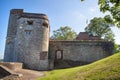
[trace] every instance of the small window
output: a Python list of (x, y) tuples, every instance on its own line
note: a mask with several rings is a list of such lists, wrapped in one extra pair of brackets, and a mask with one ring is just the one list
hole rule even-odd
[(28, 37), (31, 33), (31, 30), (25, 30), (26, 37), (27, 35)]
[(29, 25), (33, 25), (33, 21), (27, 21), (28, 26)]
[(48, 24), (45, 22), (41, 25), (48, 28)]

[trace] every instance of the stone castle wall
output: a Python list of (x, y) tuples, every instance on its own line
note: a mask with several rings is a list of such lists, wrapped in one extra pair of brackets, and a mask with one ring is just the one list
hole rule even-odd
[[(61, 51), (62, 55), (61, 60), (67, 60), (78, 61), (87, 62), (91, 62), (101, 59), (110, 55), (113, 54), (113, 44), (112, 42), (104, 41), (50, 41), (49, 52), (50, 53), (49, 57), (50, 59), (54, 59), (57, 60), (56, 57), (57, 51), (60, 51)], [(59, 53), (61, 52), (58, 52), (58, 57), (59, 55)]]
[[(57, 60), (70, 60), (74, 61), (91, 62), (101, 59), (110, 55), (113, 54), (113, 42), (103, 41), (102, 40), (98, 41), (97, 42), (95, 38), (94, 41), (92, 41), (87, 39), (85, 39), (89, 41), (85, 41), (80, 39), (72, 41), (49, 41), (49, 37), (50, 33), (49, 34), (50, 28), (49, 21), (47, 16), (45, 14), (29, 13), (23, 12), (23, 9), (12, 9), (10, 12), (9, 22), (8, 27), (8, 31), (7, 35), (5, 51), (4, 60), (6, 62), (22, 62), (24, 67), (37, 70), (45, 70), (52, 69), (54, 66), (54, 61)], [(98, 38), (97, 40), (99, 40)], [(84, 36), (83, 37), (84, 39)]]
[(15, 58), (12, 57), (16, 57), (14, 55), (15, 51), (14, 53), (15, 43), (15, 39), (17, 31), (17, 20), (20, 14), (23, 13), (23, 10), (21, 9), (17, 10), (11, 10), (10, 13), (8, 25), (7, 35), (6, 40), (5, 52), (4, 57), (4, 61), (6, 61), (13, 62)]
[(48, 69), (48, 54), (49, 36), (49, 21), (46, 15), (44, 14), (25, 13), (18, 9), (15, 9), (11, 10), (9, 22), (7, 38), (6, 43), (5, 54), (4, 61), (9, 62), (22, 62), (24, 65), (24, 67), (32, 69), (40, 70), (44, 70)]
[[(49, 28), (42, 25), (42, 23), (46, 20), (40, 19), (36, 19), (20, 18), (18, 21), (19, 28), (18, 29), (16, 39), (16, 53), (20, 53), (17, 55), (19, 56), (18, 61), (23, 62), (24, 62), (25, 67), (32, 69), (41, 69), (43, 70), (48, 68), (48, 51), (49, 35)], [(26, 21), (34, 21), (33, 24), (34, 25), (30, 25), (26, 24)], [(42, 54), (43, 56), (44, 54), (43, 58), (44, 56), (44, 59), (41, 59)]]

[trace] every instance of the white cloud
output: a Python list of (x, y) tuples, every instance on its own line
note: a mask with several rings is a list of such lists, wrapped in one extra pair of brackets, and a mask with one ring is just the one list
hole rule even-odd
[(68, 24), (72, 26), (73, 28), (77, 33), (82, 32), (83, 32), (85, 27), (86, 27), (86, 24), (87, 16), (86, 16), (81, 12), (79, 10), (77, 11), (72, 11), (68, 16), (68, 20), (69, 18), (68, 23)]
[(90, 11), (93, 12), (96, 10), (93, 8), (91, 8)]
[(90, 7), (89, 10), (90, 12), (94, 12), (99, 11), (99, 7), (97, 6), (93, 6), (95, 7)]
[(74, 18), (74, 22), (76, 22), (77, 24), (77, 22), (81, 23), (87, 19), (87, 18), (84, 14), (79, 11), (74, 11), (70, 14), (71, 16), (71, 18), (72, 22)]
[(99, 6), (96, 6), (88, 8), (88, 12), (87, 12), (89, 16), (90, 20), (91, 19), (94, 17), (103, 17), (107, 14), (110, 14), (108, 12), (104, 13), (100, 12)]
[(78, 11), (74, 11), (72, 14), (72, 17), (73, 15), (76, 19), (81, 20), (86, 19), (86, 16), (82, 14), (80, 14), (82, 13)]
[[(86, 27), (86, 23), (87, 17), (83, 14), (84, 13), (79, 10), (71, 10), (62, 14), (60, 15), (62, 16), (58, 16), (54, 19), (58, 21), (58, 23), (55, 23), (57, 24), (52, 26), (59, 26), (57, 27), (56, 28), (56, 29), (52, 27), (51, 28), (51, 32), (54, 30), (55, 30), (60, 26), (67, 26), (65, 25), (72, 27), (72, 29), (78, 33), (81, 32), (83, 32), (85, 27)], [(53, 33), (51, 33), (51, 34), (52, 34)]]

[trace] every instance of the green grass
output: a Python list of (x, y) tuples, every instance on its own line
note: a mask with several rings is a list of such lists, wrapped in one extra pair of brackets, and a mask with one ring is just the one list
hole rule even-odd
[(39, 80), (120, 80), (120, 53), (117, 53), (113, 55), (104, 59), (97, 61), (88, 65), (83, 66), (79, 67), (71, 68), (67, 69), (55, 70), (46, 72), (46, 76), (43, 77), (38, 79)]

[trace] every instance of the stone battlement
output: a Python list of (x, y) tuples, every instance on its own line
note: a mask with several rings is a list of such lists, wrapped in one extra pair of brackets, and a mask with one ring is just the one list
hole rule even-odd
[(24, 18), (38, 18), (48, 20), (48, 18), (46, 14), (38, 13), (32, 13), (24, 12), (24, 10), (22, 9), (12, 9), (10, 12), (10, 14), (19, 14), (19, 18), (23, 17)]
[(10, 12), (10, 14), (22, 14), (23, 13), (23, 9), (11, 9)]
[(20, 15), (22, 16), (20, 17), (27, 18), (38, 18), (48, 20), (48, 17), (44, 14), (31, 13), (24, 13)]

